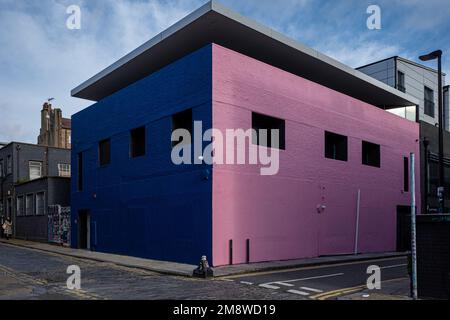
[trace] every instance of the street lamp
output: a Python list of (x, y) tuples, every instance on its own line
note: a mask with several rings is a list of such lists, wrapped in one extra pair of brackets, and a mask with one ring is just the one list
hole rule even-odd
[(444, 187), (445, 183), (444, 176), (444, 149), (443, 140), (444, 130), (443, 126), (444, 122), (443, 115), (443, 99), (442, 76), (442, 50), (437, 50), (431, 53), (418, 57), (422, 61), (428, 61), (438, 59), (438, 91), (439, 99), (438, 97), (439, 109), (439, 172), (439, 182), (438, 195), (440, 207), (439, 210), (440, 213), (444, 213), (445, 189)]

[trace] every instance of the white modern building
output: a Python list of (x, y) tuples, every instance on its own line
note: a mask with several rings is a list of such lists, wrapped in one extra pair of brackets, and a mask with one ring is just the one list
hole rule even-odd
[[(438, 72), (433, 69), (401, 57), (395, 56), (357, 68), (360, 71), (386, 84), (410, 95), (419, 100), (419, 120), (430, 124), (434, 126), (438, 123)], [(444, 107), (445, 129), (450, 132), (450, 118), (448, 94), (448, 86), (443, 89), (446, 90), (446, 97)], [(390, 111), (409, 119), (415, 119), (415, 108), (402, 108)], [(445, 85), (445, 73), (441, 82)]]

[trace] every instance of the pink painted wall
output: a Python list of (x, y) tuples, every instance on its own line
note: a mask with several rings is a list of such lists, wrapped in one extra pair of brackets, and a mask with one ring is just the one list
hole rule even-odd
[[(291, 259), (352, 253), (354, 248), (357, 192), (361, 188), (360, 252), (373, 252), (396, 251), (396, 205), (409, 205), (411, 195), (403, 192), (403, 158), (413, 151), (419, 156), (419, 125), (397, 117), (365, 103), (222, 47), (213, 45), (213, 127), (219, 129), (238, 128), (251, 129), (251, 111), (286, 119), (286, 151), (281, 151), (279, 175), (262, 177), (259, 173), (260, 166), (240, 165), (215, 165), (213, 173), (213, 264), (217, 266), (229, 264), (229, 239), (234, 241), (234, 263), (246, 263), (246, 238), (251, 240), (251, 262)], [(347, 163), (324, 158), (324, 130), (335, 132), (349, 137), (349, 158)], [(361, 164), (362, 139), (381, 145), (381, 168), (368, 167)], [(327, 208), (322, 214), (318, 214), (316, 207), (323, 203)], [(417, 187), (421, 183), (416, 175)]]

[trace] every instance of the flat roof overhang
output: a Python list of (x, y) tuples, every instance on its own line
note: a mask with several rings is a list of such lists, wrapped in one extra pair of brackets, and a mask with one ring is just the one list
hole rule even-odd
[(418, 105), (418, 100), (331, 58), (299, 43), (269, 28), (244, 17), (226, 8), (214, 1), (211, 1), (116, 62), (79, 86), (71, 91), (72, 96), (94, 101), (98, 101), (143, 78), (171, 63), (209, 44), (214, 43), (256, 59), (365, 102), (386, 109), (398, 107)]

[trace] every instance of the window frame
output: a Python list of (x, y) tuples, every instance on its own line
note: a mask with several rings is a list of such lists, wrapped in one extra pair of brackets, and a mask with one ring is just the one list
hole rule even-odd
[[(381, 168), (381, 145), (371, 142), (363, 140), (362, 143), (362, 147), (361, 151), (362, 157), (362, 165), (377, 168)], [(377, 155), (378, 159), (373, 164), (368, 158), (367, 160), (367, 155), (370, 155), (370, 151), (369, 153), (365, 153), (365, 147), (375, 147), (379, 150), (377, 150)]]
[[(43, 177), (43, 162), (41, 161), (29, 160), (31, 161), (28, 161), (29, 180), (31, 181), (39, 179)], [(32, 178), (32, 174), (31, 171), (32, 167), (39, 167), (39, 177)]]
[[(33, 193), (29, 193), (25, 195), (25, 216), (33, 216), (34, 214), (34, 195)], [(31, 208), (28, 208), (28, 200), (31, 199), (30, 204), (31, 202)], [(30, 215), (29, 213), (30, 210)]]
[[(129, 142), (129, 155), (131, 159), (134, 159), (143, 157), (147, 154), (146, 139), (147, 129), (145, 125), (130, 130), (129, 135), (130, 135)], [(136, 140), (134, 134), (138, 133), (141, 129), (143, 132), (143, 137), (142, 135), (143, 141), (139, 142), (143, 145), (141, 147), (144, 149), (140, 150), (136, 150)]]
[[(284, 119), (256, 112), (252, 112), (252, 124), (251, 122), (252, 130), (257, 134), (252, 136), (252, 144), (261, 147), (265, 147), (269, 149), (276, 149), (282, 151), (286, 151), (286, 120)], [(278, 149), (272, 145), (272, 138), (271, 136), (272, 130), (279, 130), (279, 137), (280, 139)], [(267, 130), (267, 145), (260, 144), (260, 139), (259, 132), (261, 130)], [(268, 128), (262, 128), (262, 126), (256, 124), (259, 120), (261, 123), (266, 122), (266, 124), (271, 121), (273, 121), (272, 125)]]
[(402, 92), (406, 93), (406, 81), (405, 77), (406, 77), (404, 72), (399, 70), (397, 70), (397, 89)]
[[(25, 197), (23, 194), (16, 196), (16, 216), (20, 217), (25, 216), (26, 216), (25, 209)], [(22, 205), (20, 206), (19, 207), (19, 202)]]
[[(325, 131), (324, 136), (324, 154), (326, 159), (327, 159), (344, 162), (348, 162), (348, 158), (349, 142), (348, 136), (329, 131)], [(335, 137), (344, 138), (345, 142), (345, 157), (338, 157), (339, 152), (335, 151), (333, 156), (329, 156), (329, 151), (327, 141), (327, 137)]]
[[(71, 176), (71, 164), (65, 163), (58, 163), (58, 176), (61, 177), (65, 177), (70, 178)], [(64, 167), (65, 165), (67, 170), (62, 169), (63, 165)], [(66, 175), (62, 174), (62, 172), (66, 172), (67, 173)]]
[[(435, 109), (434, 94), (434, 90), (426, 86), (424, 86), (424, 114), (433, 118), (435, 117)], [(427, 91), (429, 93), (431, 93), (431, 101), (427, 95)], [(430, 113), (427, 112), (430, 107), (432, 112)]]
[[(171, 138), (174, 132), (175, 131), (181, 129), (187, 130), (190, 134), (191, 138), (191, 141), (171, 141), (172, 149), (180, 144), (183, 145), (192, 145), (193, 141), (192, 142), (193, 137), (194, 123), (193, 114), (193, 110), (194, 109), (190, 108), (176, 113), (171, 116)], [(190, 122), (187, 128), (177, 125), (178, 123), (176, 122), (181, 122), (183, 121), (178, 121), (177, 117), (180, 117), (189, 114), (190, 118)]]
[[(45, 216), (46, 209), (45, 211), (46, 205), (46, 192), (44, 191), (38, 191), (40, 192), (36, 192), (35, 195), (34, 200), (35, 198), (34, 205), (34, 212), (35, 216)], [(38, 211), (39, 208), (38, 203), (38, 195), (39, 195), (42, 194), (42, 202), (43, 204), (42, 209), (43, 211), (41, 215)]]
[[(98, 163), (99, 167), (103, 167), (107, 166), (111, 164), (111, 140), (112, 139), (109, 138), (99, 141), (98, 146)], [(103, 159), (102, 155), (104, 155), (101, 150), (106, 151), (102, 149), (102, 146), (105, 146), (105, 144), (109, 147), (105, 150), (109, 152), (107, 152), (107, 156), (106, 159)]]

